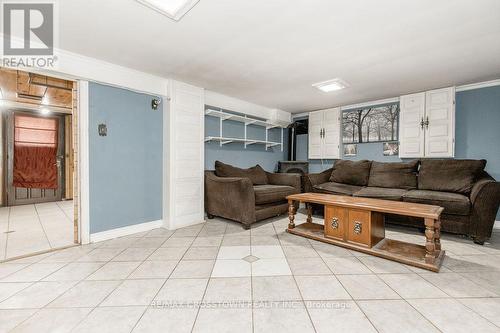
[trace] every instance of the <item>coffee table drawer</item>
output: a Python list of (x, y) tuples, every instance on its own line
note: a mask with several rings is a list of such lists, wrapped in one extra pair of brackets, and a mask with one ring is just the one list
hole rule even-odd
[(368, 211), (350, 209), (348, 215), (347, 240), (350, 242), (356, 243), (360, 245), (371, 246), (370, 216), (370, 212)]
[(348, 222), (348, 209), (340, 207), (332, 206), (325, 206), (325, 236), (331, 238), (342, 240), (345, 240), (345, 232)]

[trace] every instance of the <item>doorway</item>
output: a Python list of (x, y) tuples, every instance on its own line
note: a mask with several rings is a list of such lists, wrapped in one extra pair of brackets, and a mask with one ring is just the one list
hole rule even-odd
[(77, 86), (75, 82), (23, 71), (0, 68), (0, 100), (2, 140), (1, 151), (1, 170), (0, 213), (0, 261), (38, 254), (78, 244), (78, 225), (73, 202), (74, 186), (77, 182), (74, 170), (75, 151), (73, 136), (73, 118), (76, 112)]

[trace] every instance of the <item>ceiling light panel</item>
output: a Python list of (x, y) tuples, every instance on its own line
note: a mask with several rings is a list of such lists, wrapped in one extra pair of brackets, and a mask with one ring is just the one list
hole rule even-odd
[(198, 0), (135, 0), (138, 2), (174, 20), (178, 21), (190, 10), (200, 1)]
[(312, 86), (324, 92), (330, 92), (339, 90), (347, 88), (349, 86), (346, 82), (339, 78), (334, 79), (326, 81), (313, 84)]

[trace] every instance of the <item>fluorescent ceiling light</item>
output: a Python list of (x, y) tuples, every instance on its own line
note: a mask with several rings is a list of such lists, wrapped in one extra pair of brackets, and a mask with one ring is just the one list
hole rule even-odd
[(331, 80), (313, 84), (312, 86), (324, 92), (330, 92), (340, 90), (345, 88), (349, 86), (346, 82), (341, 79), (337, 78), (332, 80)]
[(199, 0), (135, 0), (142, 4), (165, 15), (170, 18), (177, 21), (179, 20), (190, 10), (197, 4)]

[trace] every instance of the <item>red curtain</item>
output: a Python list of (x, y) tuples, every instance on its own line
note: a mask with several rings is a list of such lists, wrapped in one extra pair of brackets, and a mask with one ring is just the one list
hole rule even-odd
[(16, 115), (14, 118), (14, 155), (13, 186), (27, 188), (56, 189), (58, 185), (57, 159), (58, 119), (54, 118), (45, 118), (22, 115)]

